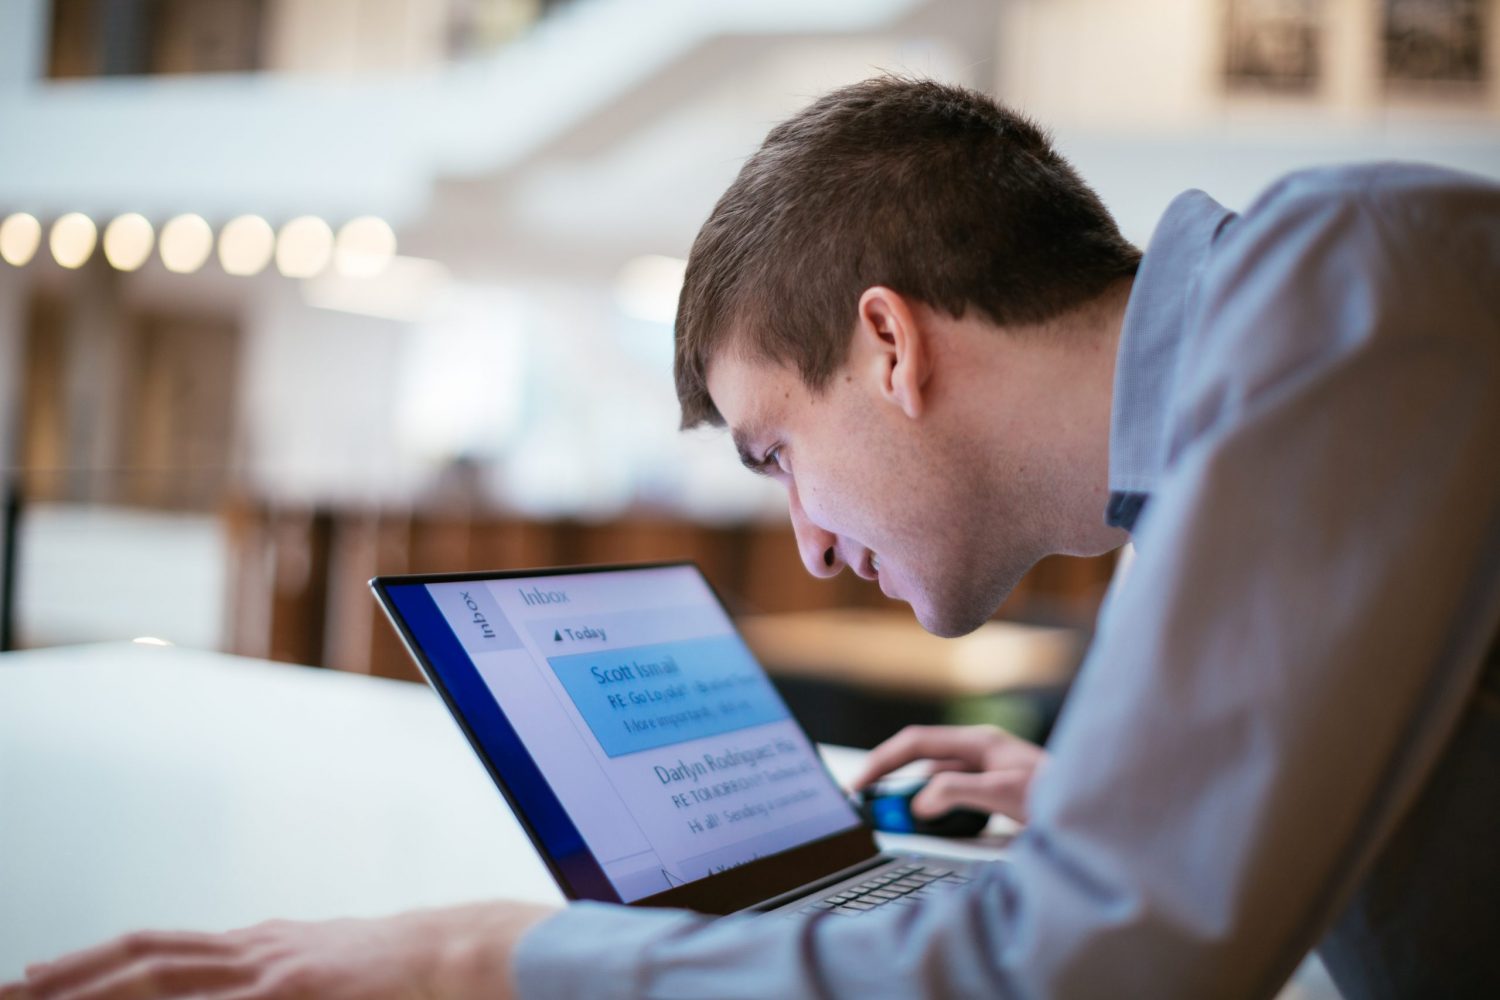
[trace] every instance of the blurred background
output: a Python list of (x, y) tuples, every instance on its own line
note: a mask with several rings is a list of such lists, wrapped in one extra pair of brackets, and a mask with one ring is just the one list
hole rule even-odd
[(905, 721), (995, 719), (1043, 735), (1117, 561), (1052, 559), (1038, 565), (985, 633), (952, 644), (925, 639), (905, 612), (853, 576), (815, 582), (800, 568), (778, 487), (745, 474), (718, 432), (678, 433), (670, 372), (673, 314), (686, 254), (698, 226), (768, 127), (826, 89), (888, 69), (972, 85), (1034, 114), (1142, 244), (1171, 197), (1195, 186), (1238, 208), (1278, 174), (1306, 165), (1371, 158), (1421, 159), (1500, 177), (1500, 15), (1487, 0), (748, 0), (4, 0), (0, 5), (0, 450), (4, 471), (0, 646), (18, 648), (120, 639), (169, 642), (388, 677), (417, 678), (364, 586), (373, 574), (688, 558), (702, 565), (819, 739), (868, 745)]

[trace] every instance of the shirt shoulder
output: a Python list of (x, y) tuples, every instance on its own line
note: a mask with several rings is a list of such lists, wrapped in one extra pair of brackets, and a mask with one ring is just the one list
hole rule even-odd
[(1489, 250), (1494, 251), (1496, 226), (1500, 219), (1500, 184), (1483, 177), (1443, 167), (1417, 163), (1381, 162), (1313, 168), (1288, 174), (1268, 187), (1229, 228), (1226, 239), (1219, 241), (1214, 256), (1221, 260), (1242, 252), (1268, 249), (1265, 238), (1318, 227), (1335, 231), (1361, 221), (1377, 227), (1375, 232), (1358, 234), (1373, 237), (1359, 247), (1335, 247), (1319, 242), (1318, 250), (1359, 250), (1364, 255), (1395, 251), (1416, 264), (1444, 266), (1449, 263), (1424, 253), (1433, 241), (1446, 245), (1465, 231), (1483, 232), (1491, 237)]
[(1243, 214), (1250, 217), (1309, 202), (1349, 200), (1363, 200), (1372, 207), (1387, 207), (1411, 199), (1431, 199), (1446, 200), (1452, 196), (1494, 197), (1500, 190), (1500, 185), (1488, 178), (1449, 168), (1413, 162), (1387, 161), (1311, 168), (1288, 173), (1267, 187)]
[(1380, 163), (1304, 170), (1279, 179), (1217, 234), (1190, 304), (1175, 387), (1169, 451), (1175, 457), (1188, 441), (1243, 414), (1252, 403), (1312, 374), (1417, 338), (1484, 343), (1486, 353), (1500, 340), (1500, 186), (1482, 178), (1442, 168), (1414, 164)]

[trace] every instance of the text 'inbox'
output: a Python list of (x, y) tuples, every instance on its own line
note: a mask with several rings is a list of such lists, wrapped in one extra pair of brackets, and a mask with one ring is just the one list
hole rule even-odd
[(729, 635), (550, 658), (548, 662), (608, 757), (615, 757), (699, 738), (713, 736), (789, 717), (784, 704), (739, 638)]

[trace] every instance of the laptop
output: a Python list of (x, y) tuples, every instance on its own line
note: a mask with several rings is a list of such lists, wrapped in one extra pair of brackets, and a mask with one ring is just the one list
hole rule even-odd
[(976, 862), (883, 851), (744, 642), (712, 587), (692, 563), (657, 564), (375, 578), (370, 585), (418, 665), (457, 721), (566, 897), (723, 914), (750, 912), (788, 916), (826, 911), (850, 918), (952, 890), (972, 878)]

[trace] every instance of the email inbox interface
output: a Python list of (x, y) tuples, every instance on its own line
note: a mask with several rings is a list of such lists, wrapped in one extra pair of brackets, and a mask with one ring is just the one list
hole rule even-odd
[(853, 826), (857, 819), (698, 573), (687, 566), (607, 573), (429, 585), (428, 590), (623, 901), (635, 900)]

